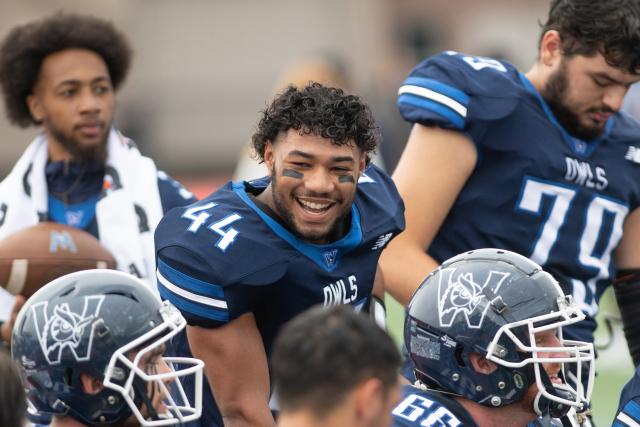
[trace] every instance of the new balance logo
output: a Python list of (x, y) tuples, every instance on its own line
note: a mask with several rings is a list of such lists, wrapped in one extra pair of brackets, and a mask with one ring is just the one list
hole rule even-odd
[(371, 249), (372, 251), (382, 249), (389, 241), (393, 235), (393, 233), (388, 233), (383, 235), (379, 236), (374, 245)]
[(633, 146), (629, 146), (628, 150), (624, 158), (635, 163), (639, 163), (640, 165), (640, 148), (638, 147)]
[(358, 184), (369, 183), (375, 183), (375, 181), (370, 177), (367, 174), (363, 173), (361, 177), (358, 180)]

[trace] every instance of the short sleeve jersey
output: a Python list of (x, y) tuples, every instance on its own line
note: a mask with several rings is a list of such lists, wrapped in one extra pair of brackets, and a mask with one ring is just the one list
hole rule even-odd
[(624, 387), (621, 393), (619, 404), (616, 416), (612, 425), (615, 427), (632, 427), (640, 425), (640, 367), (635, 370), (634, 376)]
[(615, 274), (612, 255), (622, 236), (623, 223), (627, 215), (640, 204), (640, 124), (625, 113), (617, 113), (610, 117), (602, 134), (595, 140), (586, 141), (572, 137), (558, 122), (544, 100), (527, 78), (508, 63), (487, 58), (469, 56), (455, 52), (445, 52), (419, 63), (399, 89), (398, 106), (403, 117), (410, 122), (456, 130), (467, 136), (475, 146), (478, 156), (474, 170), (459, 194), (428, 250), (439, 263), (463, 251), (486, 247), (497, 247), (517, 252), (540, 264), (557, 278), (567, 293), (572, 294), (588, 317), (578, 325), (565, 328), (568, 337), (591, 342), (599, 298)]
[(403, 204), (390, 178), (374, 166), (370, 166), (359, 181), (354, 202), (351, 208), (351, 225), (346, 235), (338, 241), (324, 245), (314, 245), (301, 240), (260, 209), (248, 194), (248, 188), (258, 192), (269, 184), (266, 179), (243, 183), (230, 183), (195, 205), (170, 211), (156, 228), (157, 275), (160, 294), (179, 308), (190, 324), (213, 328), (223, 325), (248, 312), (253, 313), (268, 355), (273, 340), (281, 325), (299, 313), (317, 304), (325, 305), (348, 304), (361, 308), (370, 298), (380, 253), (390, 240), (404, 228)]

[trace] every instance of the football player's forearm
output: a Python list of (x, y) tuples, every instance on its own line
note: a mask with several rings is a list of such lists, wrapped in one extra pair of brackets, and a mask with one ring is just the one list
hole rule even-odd
[[(218, 371), (212, 368), (215, 364), (205, 365), (205, 372), (218, 407), (226, 427), (264, 426), (272, 427), (275, 423), (269, 407), (269, 386), (262, 381), (255, 381), (261, 376), (246, 377), (237, 374), (237, 369)], [(236, 371), (236, 375), (231, 374)]]
[(270, 394), (269, 375), (266, 356), (263, 344), (252, 313), (246, 313), (223, 326), (213, 329), (194, 327), (187, 327), (187, 334), (193, 354), (205, 361), (206, 375), (226, 426), (273, 426), (274, 422), (268, 404)]
[(640, 366), (640, 326), (637, 321), (637, 314), (640, 309), (640, 269), (637, 268), (633, 269), (625, 269), (619, 271), (613, 286), (623, 324), (623, 329), (631, 357), (635, 367)]
[(239, 378), (243, 375), (223, 375), (219, 372), (207, 372), (210, 386), (224, 422), (224, 427), (243, 427), (247, 426), (272, 427), (275, 423), (269, 405), (269, 386), (262, 381), (256, 381), (259, 376)]
[(254, 403), (242, 405), (231, 405), (221, 410), (223, 421), (225, 427), (273, 427), (275, 423), (267, 402), (264, 402), (260, 404)]

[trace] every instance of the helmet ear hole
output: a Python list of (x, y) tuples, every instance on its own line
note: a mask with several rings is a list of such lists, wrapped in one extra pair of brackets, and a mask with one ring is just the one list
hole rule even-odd
[(75, 286), (70, 286), (66, 291), (60, 294), (60, 297), (65, 297), (71, 294), (76, 290)]
[(64, 383), (69, 386), (72, 385), (73, 375), (73, 369), (71, 368), (66, 368), (64, 374)]
[(458, 345), (455, 350), (454, 355), (457, 363), (459, 367), (466, 367), (466, 364), (463, 357), (463, 347), (460, 345)]

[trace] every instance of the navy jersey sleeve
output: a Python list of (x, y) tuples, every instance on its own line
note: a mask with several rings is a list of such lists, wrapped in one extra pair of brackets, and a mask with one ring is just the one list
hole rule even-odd
[(495, 120), (505, 116), (514, 109), (518, 101), (519, 86), (513, 82), (519, 78), (517, 70), (507, 63), (488, 58), (469, 56), (455, 52), (446, 52), (430, 58), (417, 65), (409, 76), (403, 83), (398, 92), (398, 107), (403, 118), (410, 122), (456, 130), (469, 134), (474, 121)]
[(405, 229), (404, 203), (394, 183), (386, 173), (372, 163), (366, 170), (358, 182), (358, 193), (356, 199), (356, 204), (360, 210), (363, 228), (366, 235), (380, 236), (380, 248), (384, 247), (392, 238)]
[(640, 425), (640, 367), (637, 368), (633, 377), (624, 387), (621, 393), (619, 405), (616, 417), (613, 423), (613, 427), (623, 427)]
[(631, 427), (640, 425), (640, 398), (636, 397), (635, 399), (629, 401), (621, 408), (616, 417), (613, 423), (613, 427)]
[(255, 312), (263, 299), (262, 295), (284, 274), (287, 265), (278, 252), (273, 250), (273, 246), (246, 205), (237, 202), (236, 198), (227, 186), (213, 196), (188, 206), (171, 210), (162, 218), (155, 232), (158, 289), (163, 299), (167, 299), (180, 309), (189, 324), (210, 327), (220, 326), (248, 312)]
[(162, 205), (163, 213), (167, 213), (170, 210), (176, 207), (189, 205), (197, 201), (195, 196), (177, 181), (172, 178), (163, 171), (158, 170), (158, 187)]
[(158, 252), (157, 261), (157, 279), (158, 289), (162, 298), (168, 300), (181, 311), (186, 320), (190, 325), (207, 327), (217, 327), (223, 325), (245, 313), (255, 311), (265, 287), (236, 284), (232, 285), (228, 284), (222, 285), (224, 281), (220, 279), (219, 274), (208, 267), (207, 261), (200, 256), (184, 248), (176, 246), (164, 248)]

